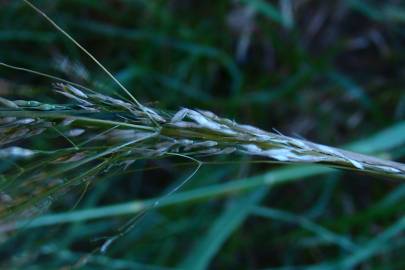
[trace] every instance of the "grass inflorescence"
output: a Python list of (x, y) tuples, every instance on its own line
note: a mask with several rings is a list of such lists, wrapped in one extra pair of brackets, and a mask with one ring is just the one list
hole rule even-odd
[[(338, 42), (316, 57), (312, 53), (346, 29), (339, 26), (348, 12), (356, 12), (378, 23), (401, 24), (401, 12), (393, 12), (391, 1), (380, 10), (374, 5), (360, 4), (350, 1), (337, 1), (336, 17), (324, 5), (312, 12), (309, 5), (302, 18), (294, 18), (296, 12), (307, 5), (281, 1), (279, 8), (267, 1), (236, 1), (225, 20), (235, 41), (234, 57), (210, 44), (230, 45), (218, 31), (205, 32), (215, 20), (192, 31), (202, 34), (187, 42), (181, 41), (193, 35), (188, 26), (172, 33), (171, 26), (184, 24), (182, 17), (172, 16), (170, 8), (185, 8), (176, 1), (168, 5), (140, 1), (146, 15), (158, 17), (168, 35), (151, 31), (116, 27), (109, 24), (109, 19), (102, 22), (65, 17), (61, 19), (93, 34), (115, 39), (146, 41), (158, 47), (186, 54), (185, 58), (169, 54), (155, 55), (155, 48), (143, 47), (145, 53), (142, 66), (134, 64), (114, 75), (88, 50), (57, 23), (29, 1), (23, 0), (95, 63), (120, 91), (115, 92), (112, 85), (94, 83), (85, 67), (57, 54), (55, 65), (70, 80), (49, 74), (34, 60), (35, 70), (0, 62), (1, 71), (28, 74), (54, 82), (52, 91), (41, 93), (32, 85), (19, 86), (7, 79), (0, 86), (0, 117), (0, 238), (4, 244), (0, 252), (9, 258), (0, 261), (0, 266), (15, 267), (33, 264), (39, 267), (104, 267), (119, 269), (165, 269), (159, 265), (175, 266), (184, 269), (206, 269), (213, 265), (220, 268), (239, 267), (230, 258), (237, 250), (246, 261), (246, 269), (279, 265), (297, 269), (351, 269), (358, 266), (377, 267), (403, 250), (403, 239), (399, 237), (405, 228), (402, 203), (405, 193), (400, 183), (405, 177), (405, 164), (388, 160), (402, 157), (405, 129), (398, 103), (396, 123), (385, 129), (388, 116), (386, 102), (402, 95), (388, 91), (380, 100), (365, 90), (379, 87), (379, 80), (360, 86), (330, 60), (338, 50), (348, 53), (373, 43), (385, 59), (389, 59), (389, 48), (379, 30), (372, 28), (365, 37), (349, 38), (343, 43)], [(256, 126), (264, 126), (270, 131), (269, 120), (289, 123), (289, 130), (311, 130), (311, 126), (319, 127), (314, 137), (333, 144), (331, 138), (348, 137), (367, 137), (353, 144), (336, 147), (311, 142), (298, 136), (287, 136), (275, 130), (270, 132)], [(31, 39), (45, 43), (54, 40), (53, 33), (0, 33), (0, 39)], [(314, 109), (335, 111), (325, 122), (322, 116), (310, 120), (299, 112)], [(363, 119), (367, 127), (373, 127), (366, 117), (374, 118), (380, 131), (371, 136), (356, 128)], [(140, 102), (144, 85), (153, 89), (144, 96), (156, 91), (158, 104)], [(337, 109), (339, 104), (354, 101), (360, 108), (346, 119), (346, 111)], [(262, 47), (269, 58), (276, 58), (280, 63), (257, 62), (254, 51)], [(162, 182), (169, 177), (155, 172), (160, 168), (174, 176), (174, 182), (162, 191)], [(138, 81), (143, 80), (136, 95), (120, 81)], [(240, 119), (255, 125), (241, 124), (233, 118), (236, 110), (241, 110)], [(97, 7), (88, 4), (90, 10), (97, 12), (106, 8), (106, 2)], [(33, 251), (14, 252), (14, 243)], [(218, 3), (217, 10), (226, 11), (230, 4)], [(300, 20), (307, 22), (308, 28), (300, 34)], [(157, 91), (161, 87), (175, 91), (176, 95)], [(271, 253), (278, 255), (270, 263), (264, 255)], [(340, 124), (350, 129), (352, 134), (341, 133)], [(121, 16), (111, 10), (110, 19), (119, 20)], [(269, 83), (279, 85), (271, 90), (263, 89)], [(40, 262), (42, 257), (52, 257), (48, 264)], [(336, 87), (344, 89), (345, 95), (336, 94)], [(184, 14), (191, 25), (200, 24)], [(347, 63), (360, 63), (349, 55)], [(231, 175), (238, 180), (220, 182)], [(177, 68), (169, 77), (164, 71)], [(400, 269), (403, 262), (389, 264)], [(20, 5), (10, 5), (10, 9), (19, 10)], [(265, 70), (261, 77), (256, 75), (259, 69)], [(13, 59), (0, 54), (2, 61)], [(55, 5), (71, 5), (57, 0)], [(357, 186), (356, 179), (368, 188)], [(121, 4), (132, 10), (132, 4)], [(315, 13), (314, 19), (304, 15)], [(270, 220), (264, 227), (262, 219)], [(281, 35), (273, 30), (281, 28)], [(20, 58), (22, 63), (32, 60)]]
[[(81, 90), (68, 84), (56, 83), (55, 91), (72, 100), (70, 105), (45, 104), (37, 101), (11, 100), (1, 99), (4, 107), (1, 111), (2, 119), (3, 146), (15, 141), (28, 139), (32, 136), (39, 136), (48, 129), (55, 130), (73, 146), (49, 153), (13, 146), (4, 148), (1, 153), (3, 158), (35, 160), (36, 156), (46, 156), (51, 154), (61, 166), (53, 172), (44, 175), (42, 169), (28, 170), (29, 175), (25, 172), (3, 174), (4, 184), (3, 195), (10, 197), (18, 197), (18, 200), (10, 200), (0, 213), (3, 218), (31, 210), (33, 201), (41, 202), (44, 196), (47, 200), (60, 192), (65, 192), (79, 181), (91, 181), (87, 178), (97, 177), (99, 172), (116, 164), (124, 169), (130, 164), (140, 159), (158, 159), (174, 155), (189, 159), (201, 164), (199, 158), (222, 155), (239, 154), (263, 157), (277, 163), (296, 163), (321, 164), (368, 173), (405, 179), (405, 164), (398, 163), (310, 142), (305, 140), (265, 131), (249, 125), (242, 125), (228, 119), (219, 117), (211, 112), (184, 108), (175, 113), (161, 112), (157, 109), (139, 105), (91, 91)], [(67, 181), (53, 180), (79, 170), (94, 162), (99, 163), (95, 167)], [(45, 188), (41, 195), (28, 192), (26, 196), (21, 196), (22, 191), (31, 189), (35, 192), (39, 190), (37, 186), (45, 183), (52, 188)], [(7, 183), (24, 176), (29, 178), (19, 185), (13, 184), (11, 190), (7, 190)], [(84, 143), (77, 145), (69, 137), (79, 137)], [(5, 224), (3, 230), (10, 230), (14, 226)], [(156, 207), (161, 201), (157, 198), (151, 208)], [(92, 140), (95, 146), (89, 147), (85, 146)], [(177, 187), (167, 195), (173, 194), (180, 187)], [(104, 146), (96, 147), (101, 140)]]

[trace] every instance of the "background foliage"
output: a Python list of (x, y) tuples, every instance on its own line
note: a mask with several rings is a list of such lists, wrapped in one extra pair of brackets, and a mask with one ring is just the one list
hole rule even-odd
[[(404, 161), (405, 71), (405, 7), (401, 1), (341, 0), (334, 1), (294, 0), (269, 1), (261, 0), (219, 1), (159, 0), (113, 0), (103, 1), (81, 0), (34, 1), (105, 65), (142, 101), (170, 111), (183, 106), (206, 109), (221, 115), (268, 130), (274, 128), (283, 133), (330, 145), (346, 145), (355, 140), (353, 149)], [(283, 167), (279, 165), (257, 164), (246, 158), (235, 156), (230, 158), (211, 158), (219, 164), (205, 164), (185, 188), (169, 197), (127, 231), (119, 229), (138, 211), (175, 186), (191, 173), (193, 164), (180, 165), (182, 160), (175, 158), (135, 162), (127, 171), (113, 170), (88, 183), (84, 182), (49, 205), (38, 205), (38, 211), (47, 215), (22, 225), (20, 230), (0, 234), (0, 264), (3, 269), (14, 268), (42, 269), (75, 266), (91, 269), (163, 269), (167, 268), (202, 269), (206, 268), (223, 269), (351, 269), (404, 269), (405, 186), (398, 181), (314, 167)], [(88, 58), (22, 2), (2, 0), (0, 4), (0, 61), (63, 77), (86, 85), (97, 91), (112, 94), (118, 88)], [(64, 103), (67, 99), (50, 91), (52, 80), (0, 67), (0, 95), (12, 99), (28, 99)], [(66, 141), (56, 133), (34, 138), (32, 143), (38, 149), (48, 150), (65, 145)], [(105, 237), (118, 236), (124, 231), (126, 235), (119, 238), (101, 252), (92, 252), (105, 244)], [(0, 170), (5, 170), (9, 163), (2, 160)]]

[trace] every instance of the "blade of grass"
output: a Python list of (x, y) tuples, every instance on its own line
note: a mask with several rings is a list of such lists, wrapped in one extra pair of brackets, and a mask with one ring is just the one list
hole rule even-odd
[(355, 251), (358, 247), (348, 238), (342, 235), (339, 235), (313, 222), (308, 218), (277, 209), (270, 208), (266, 207), (256, 207), (252, 210), (252, 214), (267, 218), (273, 219), (284, 222), (296, 224), (296, 225), (300, 226), (306, 230), (312, 232), (317, 235), (322, 239), (335, 244), (348, 251)]
[(382, 252), (387, 249), (387, 246), (391, 240), (405, 230), (405, 217), (402, 217), (396, 222), (391, 226), (379, 235), (373, 239), (364, 244), (362, 248), (361, 248), (346, 259), (341, 263), (342, 269), (351, 269), (355, 267), (362, 262), (374, 256), (380, 252)]
[(229, 237), (234, 232), (241, 226), (250, 213), (252, 207), (261, 201), (267, 193), (268, 189), (262, 188), (244, 196), (236, 199), (229, 208), (225, 209), (218, 218), (214, 221), (212, 226), (207, 233), (192, 249), (181, 265), (181, 269), (193, 269), (198, 270), (203, 269), (207, 269), (212, 259), (218, 252), (224, 243)]
[(350, 269), (354, 269), (361, 263), (371, 258), (379, 253), (389, 250), (390, 244), (389, 242), (395, 237), (405, 230), (405, 217), (403, 217), (398, 220), (391, 226), (385, 230), (377, 236), (371, 240), (367, 242), (358, 248), (356, 252), (335, 262), (326, 262), (321, 264), (315, 265), (311, 265), (299, 267), (293, 269), (318, 270), (327, 270)]

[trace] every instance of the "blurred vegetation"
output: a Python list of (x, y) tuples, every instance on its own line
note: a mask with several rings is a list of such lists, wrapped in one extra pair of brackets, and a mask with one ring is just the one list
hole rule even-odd
[[(346, 145), (355, 150), (404, 161), (405, 153), (405, 6), (402, 1), (342, 0), (331, 1), (297, 0), (266, 1), (262, 0), (195, 1), (187, 0), (105, 0), (48, 0), (34, 2), (103, 63), (143, 102), (168, 110), (175, 110), (183, 106), (205, 109), (241, 122), (330, 145)], [(2, 269), (54, 269), (74, 267), (89, 269), (264, 269), (405, 269), (405, 236), (405, 185), (398, 181), (310, 166), (296, 167), (255, 163), (244, 157), (210, 159), (184, 188), (163, 200), (160, 205), (135, 223), (130, 222), (136, 214), (184, 180), (193, 169), (193, 164), (185, 164), (176, 158), (135, 162), (128, 170), (117, 169), (100, 175), (90, 182), (83, 181), (73, 190), (46, 205), (38, 205), (38, 217), (19, 225), (21, 229), (0, 234), (0, 265)], [(113, 94), (118, 89), (96, 65), (22, 1), (2, 0), (0, 4), (0, 61), (69, 79), (104, 93)], [(64, 104), (65, 98), (50, 91), (52, 80), (23, 72), (0, 67), (0, 96), (12, 99), (30, 99)], [(68, 144), (59, 133), (36, 137), (31, 141), (35, 148), (45, 150)], [(5, 171), (13, 161), (1, 159), (0, 172)], [(110, 246), (104, 246), (106, 237), (120, 236)], [(0, 192), (0, 203), (10, 199)]]

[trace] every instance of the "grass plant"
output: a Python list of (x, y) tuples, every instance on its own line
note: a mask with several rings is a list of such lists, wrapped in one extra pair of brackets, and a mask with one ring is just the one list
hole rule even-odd
[[(299, 247), (282, 247), (277, 262), (293, 269), (352, 269), (364, 265), (379, 265), (372, 259), (378, 257), (378, 262), (396, 256), (396, 251), (403, 250), (402, 234), (405, 229), (402, 203), (405, 196), (400, 184), (405, 178), (405, 164), (388, 160), (403, 157), (405, 127), (402, 121), (355, 143), (338, 148), (311, 142), (297, 136), (287, 136), (275, 130), (269, 132), (252, 125), (241, 124), (230, 117), (221, 117), (211, 111), (184, 107), (173, 110), (158, 105), (140, 101), (140, 92), (136, 96), (120, 82), (148, 72), (133, 67), (114, 75), (87, 49), (47, 15), (28, 0), (23, 1), (94, 62), (118, 88), (119, 92), (112, 91), (113, 86), (106, 83), (99, 91), (97, 85), (87, 86), (34, 69), (0, 62), (0, 68), (19, 74), (23, 73), (53, 81), (53, 93), (24, 99), (17, 94), (0, 96), (0, 189), (0, 231), (3, 241), (2, 255), (12, 257), (0, 261), (4, 267), (19, 267), (34, 262), (39, 267), (60, 267), (64, 266), (121, 269), (167, 269), (150, 263), (184, 269), (208, 269), (212, 264), (221, 267), (237, 267), (229, 258), (236, 246), (244, 246), (244, 235), (232, 236), (246, 224), (257, 219), (270, 219), (293, 227), (285, 237), (278, 233), (286, 230), (282, 227), (260, 228), (256, 232), (276, 236), (274, 242), (282, 246), (298, 238)], [(201, 57), (215, 59), (231, 79), (230, 90), (233, 96), (226, 102), (220, 98), (215, 101), (231, 110), (236, 105), (251, 101), (271, 105), (298, 88), (322, 68), (311, 62), (311, 67), (299, 67), (292, 78), (270, 94), (260, 90), (246, 94), (246, 101), (240, 101), (242, 81), (238, 65), (227, 55), (216, 49), (197, 44), (176, 42), (158, 35), (146, 35), (79, 21), (75, 21), (93, 31), (110, 37), (119, 34), (128, 39), (146, 39), (160, 45), (165, 44), (190, 55), (189, 62), (181, 63), (185, 70)], [(380, 204), (342, 217), (332, 213), (335, 223), (313, 217), (325, 212), (336, 184), (331, 178), (341, 176), (387, 179), (399, 189), (387, 192)], [(103, 198), (109, 205), (99, 204), (103, 193), (118, 187), (111, 187), (111, 179), (125, 179), (127, 175), (154, 172), (156, 168), (167, 166), (168, 159), (178, 179), (158, 194), (134, 200), (131, 192), (117, 192), (130, 198), (118, 204), (107, 196)], [(279, 196), (279, 201), (270, 201), (273, 206), (265, 206), (277, 186), (289, 186), (307, 179), (320, 178), (324, 181), (318, 203), (306, 214), (282, 208), (293, 195)], [(280, 1), (281, 10), (266, 1), (240, 1), (250, 10), (289, 31), (295, 27), (291, 1)], [(381, 109), (359, 86), (339, 72), (327, 71), (324, 75), (344, 88), (351, 97), (360, 100), (359, 105), (376, 119), (380, 119)], [(181, 84), (181, 69), (176, 80), (157, 74), (152, 76), (167, 87), (187, 92), (191, 99), (201, 97), (202, 103), (214, 102), (215, 97)], [(402, 17), (387, 7), (383, 16), (374, 8), (347, 1), (350, 8), (378, 21), (381, 16), (390, 17), (396, 23)], [(189, 248), (175, 257), (177, 241), (169, 241), (157, 254), (153, 245), (165, 237), (193, 237), (192, 243), (185, 240), (178, 242)], [(356, 233), (357, 227), (374, 225), (379, 218), (387, 222), (390, 218), (395, 220), (389, 223), (374, 236), (369, 232)], [(142, 263), (135, 260), (128, 254), (120, 257), (119, 252), (138, 241), (147, 247), (138, 249)], [(27, 248), (40, 247), (35, 253), (20, 253), (16, 257), (8, 247), (20, 242)], [(214, 174), (225, 175), (236, 170), (238, 180), (219, 182), (212, 179)], [(253, 176), (244, 175), (249, 166), (262, 166), (269, 171)], [(302, 256), (288, 255), (298, 249), (322, 252), (321, 258), (312, 258), (304, 251)], [(37, 236), (28, 237), (30, 231), (49, 232), (50, 244), (41, 244), (44, 240)], [(51, 36), (38, 34), (16, 35), (11, 38), (46, 40)], [(267, 243), (256, 243), (253, 257), (267, 254)], [(99, 236), (87, 247), (75, 249), (74, 245), (94, 236), (95, 231)], [(57, 238), (51, 229), (63, 231), (68, 236), (60, 243), (51, 243)], [(310, 183), (303, 181), (303, 197), (313, 197)], [(76, 64), (77, 78), (87, 79), (86, 71)], [(197, 202), (204, 202), (198, 210), (190, 216), (189, 209)], [(49, 264), (42, 264), (38, 258), (57, 255)], [(227, 200), (227, 206), (217, 210), (217, 200)], [(258, 234), (249, 239), (254, 243), (265, 236)], [(302, 266), (294, 261), (297, 256), (308, 265)], [(146, 9), (154, 10), (155, 5), (144, 2)], [(160, 226), (165, 227), (165, 234), (155, 233)], [(239, 49), (237, 59), (243, 59), (243, 50)], [(344, 209), (351, 208), (349, 199)], [(2, 32), (4, 40), (11, 37)], [(160, 212), (174, 209), (166, 215)], [(288, 166), (274, 169), (281, 164)], [(249, 266), (257, 268), (253, 261)]]

